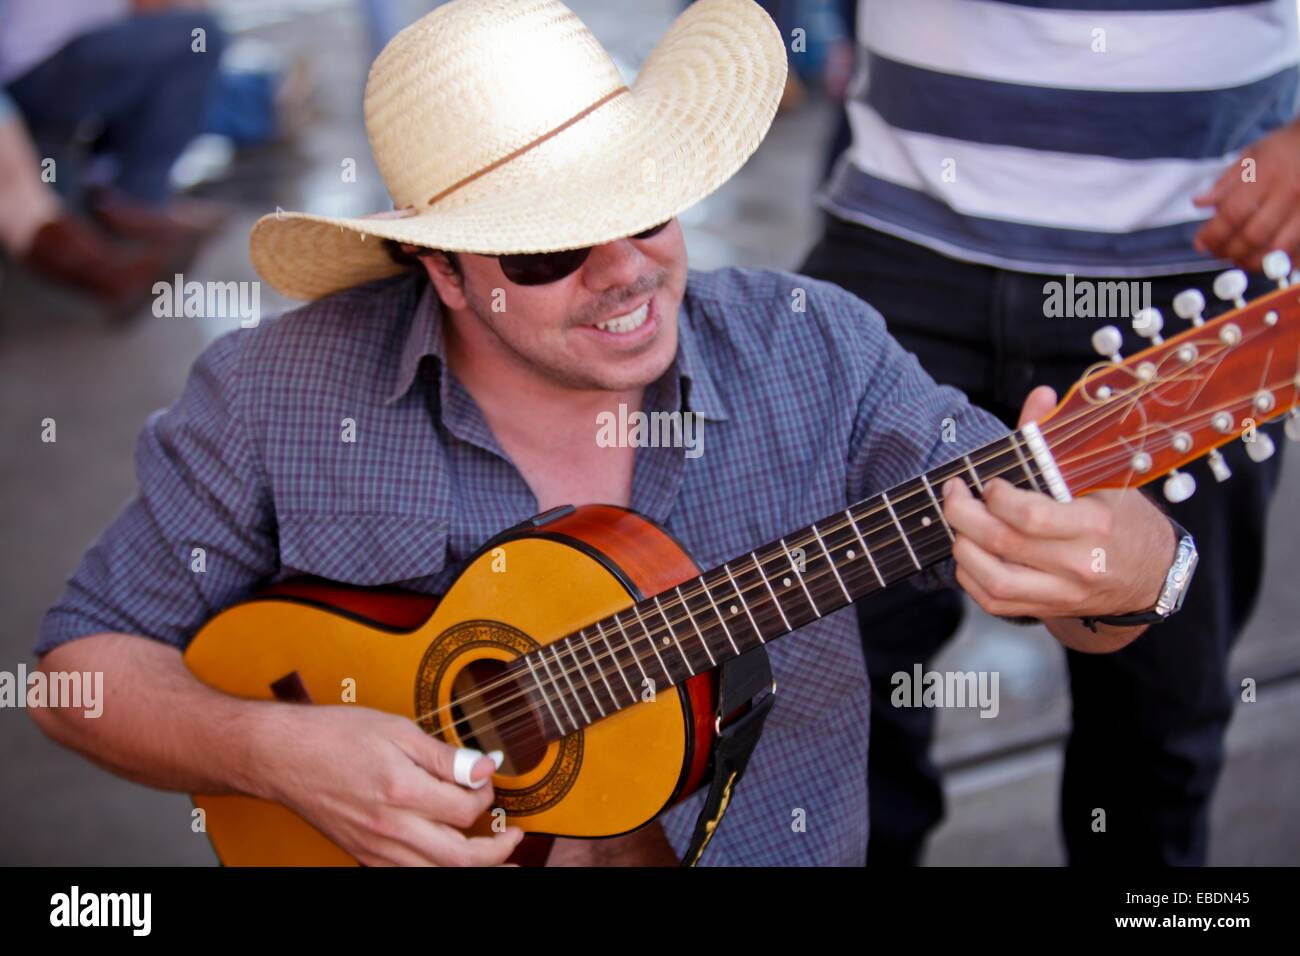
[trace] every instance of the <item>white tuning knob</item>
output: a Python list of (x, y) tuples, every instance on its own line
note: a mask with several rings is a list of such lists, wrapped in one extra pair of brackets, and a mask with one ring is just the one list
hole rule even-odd
[(1204, 325), (1203, 311), (1206, 305), (1205, 297), (1199, 289), (1187, 289), (1177, 294), (1172, 302), (1175, 313), (1181, 318), (1191, 322), (1196, 326)]
[(1287, 416), (1284, 427), (1284, 431), (1288, 439), (1295, 442), (1300, 442), (1300, 410), (1293, 410)]
[(1228, 480), (1231, 476), (1231, 470), (1221, 453), (1217, 449), (1212, 451), (1208, 457), (1208, 463), (1212, 473), (1216, 481), (1221, 483)]
[(1091, 337), (1091, 342), (1095, 351), (1102, 356), (1107, 358), (1116, 363), (1122, 361), (1119, 352), (1122, 345), (1122, 334), (1118, 328), (1112, 325), (1107, 325), (1096, 330)]
[(1213, 283), (1213, 290), (1216, 296), (1223, 300), (1232, 302), (1239, 308), (1246, 305), (1243, 295), (1248, 285), (1247, 275), (1241, 269), (1233, 269), (1225, 272), (1216, 277)]
[(1276, 451), (1274, 443), (1269, 435), (1263, 432), (1256, 432), (1253, 441), (1243, 441), (1247, 454), (1253, 462), (1260, 463), (1269, 459)]
[(1196, 481), (1191, 474), (1174, 470), (1166, 479), (1163, 486), (1163, 494), (1168, 501), (1175, 504), (1185, 501), (1191, 497), (1196, 489)]
[(1283, 250), (1273, 250), (1264, 256), (1262, 262), (1262, 270), (1268, 278), (1278, 282), (1279, 287), (1286, 288), (1289, 284), (1289, 278), (1291, 271), (1291, 262), (1289, 257)]
[(1150, 339), (1154, 345), (1162, 344), (1163, 340), (1160, 334), (1163, 327), (1163, 317), (1159, 310), (1153, 307), (1147, 307), (1138, 311), (1131, 322), (1135, 332), (1141, 337)]

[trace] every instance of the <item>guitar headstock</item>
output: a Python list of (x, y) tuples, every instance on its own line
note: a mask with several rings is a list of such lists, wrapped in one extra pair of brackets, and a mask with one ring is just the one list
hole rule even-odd
[(1222, 482), (1230, 473), (1217, 448), (1240, 437), (1253, 461), (1263, 461), (1274, 453), (1273, 441), (1257, 426), (1290, 412), (1286, 426), (1287, 437), (1300, 441), (1300, 413), (1292, 411), (1300, 400), (1300, 272), (1292, 273), (1286, 254), (1274, 252), (1265, 258), (1265, 271), (1280, 287), (1248, 303), (1243, 299), (1247, 277), (1237, 269), (1221, 274), (1214, 284), (1215, 294), (1234, 303), (1234, 309), (1206, 322), (1201, 315), (1206, 303), (1198, 291), (1183, 292), (1174, 301), (1174, 311), (1190, 326), (1167, 339), (1161, 337), (1163, 319), (1156, 309), (1143, 309), (1134, 317), (1134, 328), (1154, 345), (1126, 359), (1117, 355), (1121, 339), (1118, 329), (1108, 326), (1095, 333), (1092, 344), (1107, 358), (1091, 367), (1039, 427), (1069, 490), (1077, 495), (1106, 488), (1137, 487), (1169, 473), (1163, 491), (1172, 502), (1188, 498), (1196, 483), (1181, 467), (1208, 452), (1212, 473)]

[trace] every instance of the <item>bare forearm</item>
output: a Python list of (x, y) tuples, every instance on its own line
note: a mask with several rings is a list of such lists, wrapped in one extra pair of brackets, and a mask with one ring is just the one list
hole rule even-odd
[(286, 704), (241, 700), (208, 688), (190, 674), (176, 649), (146, 638), (121, 634), (102, 634), (76, 640), (51, 651), (40, 662), (41, 671), (103, 672), (104, 700), (101, 716), (92, 719), (79, 710), (67, 708), (36, 708), (29, 713), (51, 739), (76, 751), (109, 770), (141, 783), (163, 789), (192, 792), (265, 794), (265, 781), (259, 772), (258, 741), (276, 722)]

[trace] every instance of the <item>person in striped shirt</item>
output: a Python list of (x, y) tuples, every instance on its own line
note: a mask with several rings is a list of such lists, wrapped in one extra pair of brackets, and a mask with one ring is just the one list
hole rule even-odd
[[(1256, 271), (1271, 248), (1300, 254), (1300, 124), (1296, 124), (1300, 39), (1295, 0), (914, 0), (908, 4), (861, 0), (857, 10), (858, 70), (845, 107), (850, 139), (821, 195), (826, 230), (800, 271), (839, 284), (880, 308), (895, 335), (938, 380), (961, 388), (977, 403), (1013, 421), (1016, 397), (1032, 385), (1068, 386), (1096, 357), (1089, 342), (1096, 327), (1112, 323), (1125, 329), (1125, 354), (1150, 344), (1128, 327), (1136, 307), (1167, 307), (1179, 290), (1198, 289), (1210, 304), (1206, 315), (1228, 308), (1211, 293), (1214, 277), (1233, 265)], [(1207, 859), (1208, 805), (1223, 762), (1223, 735), (1233, 707), (1226, 672), (1229, 651), (1254, 607), (1262, 568), (1264, 527), (1282, 456), (1255, 464), (1237, 443), (1222, 455), (1234, 477), (1219, 484), (1197, 465), (1200, 490), (1168, 511), (1198, 539), (1202, 565), (1182, 616), (1153, 629), (1147, 639), (1107, 658), (1068, 653), (1073, 714), (1062, 787), (1061, 824), (1071, 864), (1203, 864)], [(933, 712), (890, 707), (890, 675), (932, 657), (961, 621), (961, 603), (954, 592), (943, 602), (900, 593), (859, 606), (860, 624), (875, 694), (872, 707), (869, 864), (915, 864), (943, 810), (941, 783), (927, 756)], [(1248, 296), (1272, 286), (1253, 273)], [(1166, 333), (1188, 327), (1181, 317), (1168, 316)], [(1097, 808), (1107, 813), (1104, 833), (1095, 826)]]

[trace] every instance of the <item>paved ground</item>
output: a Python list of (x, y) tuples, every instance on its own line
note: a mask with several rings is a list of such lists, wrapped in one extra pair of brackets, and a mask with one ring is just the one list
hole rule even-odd
[[(0, 286), (0, 422), (6, 450), (0, 471), (0, 669), (13, 671), (27, 657), (36, 626), (87, 542), (107, 523), (134, 488), (131, 447), (143, 417), (176, 396), (193, 356), (235, 322), (146, 318), (122, 331), (109, 331), (88, 316), (81, 302), (6, 273)], [(937, 758), (954, 768), (948, 779), (950, 817), (933, 842), (928, 862), (941, 865), (1059, 863), (1054, 817), (1060, 758), (1057, 741), (1068, 716), (1062, 654), (1042, 632), (1008, 628), (975, 614), (936, 667), (999, 670), (1002, 681), (1002, 715), (982, 721), (970, 710), (942, 714)], [(311, 55), (322, 81), (317, 119), (294, 144), (242, 156), (229, 178), (210, 193), (237, 204), (238, 215), (192, 266), (186, 279), (252, 280), (245, 250), (247, 230), (257, 216), (276, 207), (329, 212), (368, 212), (386, 204), (362, 137), (359, 103), (365, 68), (363, 39), (348, 5), (337, 0), (243, 3), (235, 2), (241, 27), (283, 49)], [(1214, 863), (1300, 863), (1300, 824), (1291, 810), (1300, 787), (1300, 689), (1299, 590), (1292, 586), (1300, 555), (1296, 501), (1300, 467), (1291, 455), (1275, 515), (1262, 606), (1235, 659), (1235, 671), (1260, 679), (1259, 702), (1240, 707), (1229, 738), (1230, 759), (1215, 808)], [(212, 863), (205, 839), (189, 832), (189, 801), (128, 784), (47, 743), (19, 711), (0, 711), (0, 863)], [(796, 266), (818, 231), (810, 200), (833, 112), (822, 104), (780, 119), (768, 140), (739, 177), (684, 218), (693, 265), (706, 268), (732, 263), (789, 268)], [(634, 4), (573, 0), (572, 4), (631, 70), (677, 6), (669, 0), (639, 0)], [(39, 422), (49, 416), (58, 422), (57, 444), (39, 442)], [(358, 159), (358, 182), (342, 183), (338, 170), (344, 158)], [(267, 313), (280, 306), (265, 288), (262, 306)]]

